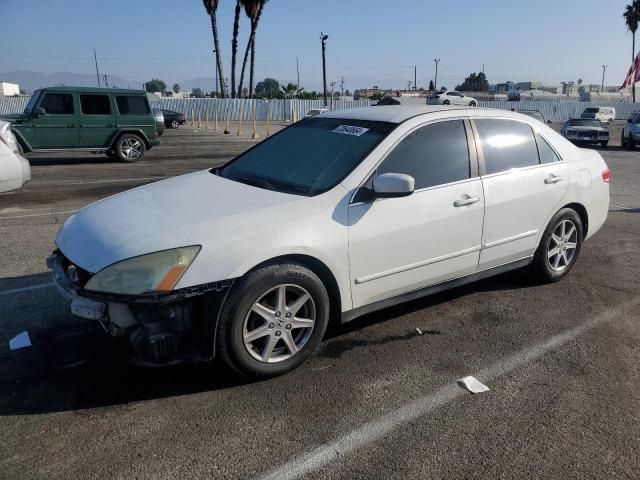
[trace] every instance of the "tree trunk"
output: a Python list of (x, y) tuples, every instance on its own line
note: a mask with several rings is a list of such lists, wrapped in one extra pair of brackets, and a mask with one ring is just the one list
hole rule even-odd
[(238, 88), (238, 94), (241, 98), (242, 92), (245, 73), (247, 63), (255, 31), (254, 27), (254, 23), (252, 20), (251, 25), (251, 32), (244, 55), (240, 78)]
[(221, 97), (224, 98), (226, 97), (226, 92), (224, 78), (223, 67), (221, 57), (217, 25), (217, 17), (215, 12), (212, 12), (210, 16), (211, 20), (211, 26), (214, 39), (214, 46), (216, 53), (216, 64), (220, 81), (221, 89)]
[(251, 46), (251, 51), (250, 70), (249, 93), (249, 98), (253, 98), (254, 79), (255, 69), (255, 34)]
[[(636, 56), (635, 49), (635, 32), (632, 32), (632, 68), (635, 62), (635, 54)], [(632, 100), (634, 104), (636, 101), (635, 79), (636, 78), (632, 79)], [(635, 77), (635, 72), (634, 75)]]
[(241, 10), (240, 0), (237, 0), (235, 11), (232, 44), (231, 75), (231, 94), (232, 98), (236, 98), (236, 69), (237, 55), (238, 45), (239, 25)]

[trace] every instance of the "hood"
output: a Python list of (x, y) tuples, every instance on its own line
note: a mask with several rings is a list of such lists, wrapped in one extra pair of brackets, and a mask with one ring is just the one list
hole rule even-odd
[(94, 273), (113, 263), (136, 256), (177, 247), (192, 245), (200, 245), (211, 236), (211, 227), (215, 226), (215, 232), (223, 232), (255, 229), (255, 218), (276, 218), (282, 206), (309, 201), (310, 198), (266, 190), (222, 178), (207, 171), (201, 171), (136, 188), (105, 199), (86, 207), (69, 218), (59, 230), (56, 240), (57, 246), (70, 261), (88, 271)]
[(10, 123), (13, 123), (24, 118), (24, 114), (20, 113), (14, 113), (12, 114), (4, 114), (0, 115), (0, 120), (2, 120), (6, 121)]

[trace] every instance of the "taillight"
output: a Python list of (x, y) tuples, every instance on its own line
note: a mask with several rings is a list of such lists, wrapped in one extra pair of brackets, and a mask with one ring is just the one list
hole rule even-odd
[(610, 181), (611, 174), (609, 169), (607, 169), (602, 172), (602, 178), (605, 183), (609, 183)]

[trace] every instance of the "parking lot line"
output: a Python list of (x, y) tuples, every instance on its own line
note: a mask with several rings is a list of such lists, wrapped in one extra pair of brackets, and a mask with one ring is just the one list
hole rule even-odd
[(0, 216), (0, 220), (15, 219), (33, 217), (47, 216), (54, 215), (61, 215), (69, 213), (74, 213), (78, 211), (76, 210), (66, 210), (68, 211), (50, 212), (46, 213), (30, 214), (14, 216)]
[(28, 291), (37, 290), (54, 286), (54, 283), (48, 283), (44, 284), (33, 285), (25, 287), (12, 289), (0, 291), (0, 296), (4, 296), (7, 295), (20, 293)]
[[(454, 383), (443, 386), (435, 392), (420, 398), (359, 427), (330, 442), (308, 452), (300, 457), (267, 472), (258, 479), (263, 480), (283, 480), (296, 479), (325, 466), (346, 454), (372, 443), (399, 427), (427, 414), (458, 397), (469, 394)], [(545, 341), (524, 349), (500, 361), (477, 372), (474, 376), (484, 383), (488, 383), (518, 368), (526, 365), (538, 359), (548, 352), (559, 348), (590, 330), (621, 316), (628, 310), (637, 308), (640, 303), (640, 296), (621, 305), (617, 308), (608, 310), (588, 320)], [(470, 372), (460, 372), (460, 376), (467, 375)]]
[(65, 185), (63, 186), (86, 185), (91, 184), (114, 183), (141, 181), (165, 179), (169, 177), (163, 176), (154, 176), (152, 177), (138, 177), (134, 178), (114, 179), (110, 179), (91, 181), (80, 181), (82, 182), (74, 181), (40, 181), (32, 182), (31, 186), (32, 185), (54, 185), (58, 186)]

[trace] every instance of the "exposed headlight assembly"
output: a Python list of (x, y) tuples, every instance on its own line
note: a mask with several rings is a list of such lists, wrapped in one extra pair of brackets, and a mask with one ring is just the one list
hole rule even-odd
[(148, 293), (155, 293), (171, 291), (189, 267), (201, 249), (201, 246), (188, 246), (144, 255), (121, 261), (105, 268), (91, 277), (85, 286), (86, 290), (105, 293), (131, 295), (138, 295)]

